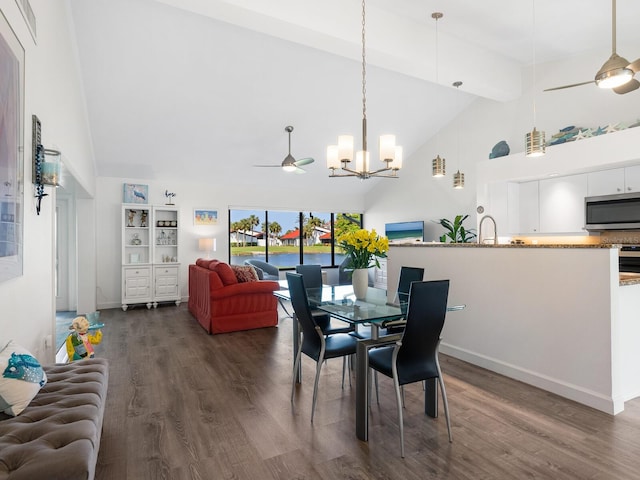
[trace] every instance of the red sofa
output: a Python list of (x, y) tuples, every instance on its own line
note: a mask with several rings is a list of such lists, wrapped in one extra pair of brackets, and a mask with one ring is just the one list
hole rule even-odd
[(277, 301), (272, 292), (280, 288), (276, 281), (259, 281), (239, 282), (232, 268), (226, 263), (215, 260), (198, 259), (195, 264), (189, 265), (189, 295), (188, 308), (191, 313), (208, 333), (215, 334), (266, 327), (276, 326), (278, 322)]

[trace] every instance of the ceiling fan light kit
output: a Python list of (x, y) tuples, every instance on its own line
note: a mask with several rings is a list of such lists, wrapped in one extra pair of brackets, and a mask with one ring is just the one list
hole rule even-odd
[(613, 90), (616, 94), (625, 94), (634, 91), (640, 87), (640, 82), (632, 77), (640, 70), (640, 59), (630, 62), (616, 53), (616, 0), (612, 0), (612, 54), (596, 74), (594, 80), (546, 89), (543, 91), (550, 91), (564, 89), (594, 83), (600, 88)]
[[(355, 168), (351, 168), (350, 164), (354, 159), (354, 138), (350, 135), (339, 135), (338, 144), (327, 146), (327, 167), (330, 171), (330, 177), (356, 177), (362, 180), (374, 177), (397, 178), (397, 173), (402, 167), (402, 147), (395, 144), (395, 135), (381, 135), (379, 142), (379, 148), (380, 160), (385, 163), (385, 167), (375, 170), (370, 170), (370, 153), (367, 149), (366, 87), (365, 22), (365, 0), (362, 0), (362, 7), (362, 116), (362, 149), (355, 154)], [(341, 171), (347, 173), (337, 173)]]
[(313, 158), (303, 158), (297, 161), (291, 154), (291, 134), (293, 130), (293, 126), (286, 126), (285, 130), (288, 134), (288, 153), (282, 163), (278, 165), (254, 165), (254, 167), (265, 167), (274, 168), (272, 167), (281, 168), (286, 172), (294, 172), (300, 174), (305, 173), (305, 170), (299, 167), (315, 162)]

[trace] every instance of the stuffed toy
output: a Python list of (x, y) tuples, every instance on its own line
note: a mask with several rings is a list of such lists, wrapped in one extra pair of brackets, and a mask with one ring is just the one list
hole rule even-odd
[[(83, 316), (79, 316), (74, 319), (69, 329), (74, 331), (67, 336), (66, 347), (70, 364), (74, 361), (86, 358), (93, 358), (95, 354), (92, 345), (101, 343), (102, 337), (102, 333), (99, 327), (103, 325), (91, 326), (87, 318)], [(89, 330), (99, 328), (94, 334), (88, 334)]]

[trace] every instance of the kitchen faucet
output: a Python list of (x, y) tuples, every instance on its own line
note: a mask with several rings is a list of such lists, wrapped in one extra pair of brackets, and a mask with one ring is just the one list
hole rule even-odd
[(497, 227), (495, 219), (490, 215), (486, 215), (481, 218), (479, 225), (478, 232), (478, 242), (479, 244), (483, 244), (484, 242), (482, 238), (482, 227), (483, 223), (486, 219), (490, 219), (492, 221), (493, 225), (493, 244), (498, 244)]

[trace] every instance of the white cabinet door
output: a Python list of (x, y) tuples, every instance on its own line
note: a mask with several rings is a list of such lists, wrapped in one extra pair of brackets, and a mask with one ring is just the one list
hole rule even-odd
[(587, 174), (579, 174), (570, 176), (541, 180), (539, 182), (540, 214), (540, 233), (575, 233), (584, 232), (584, 199), (587, 194)]
[(633, 166), (624, 168), (625, 174), (625, 192), (640, 192), (640, 165)]
[[(625, 185), (625, 168), (617, 168), (619, 169), (614, 169), (592, 172), (588, 173), (588, 196), (592, 196), (609, 195), (623, 193)], [(640, 172), (638, 178), (640, 181)], [(640, 187), (640, 182), (638, 186)]]
[(519, 224), (518, 233), (523, 234), (538, 233), (540, 229), (539, 194), (539, 181), (532, 181), (519, 184), (519, 210), (518, 208)]

